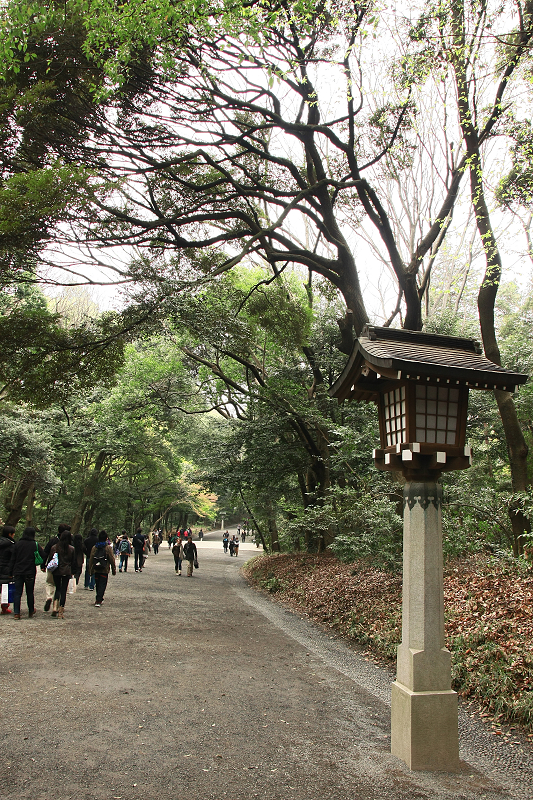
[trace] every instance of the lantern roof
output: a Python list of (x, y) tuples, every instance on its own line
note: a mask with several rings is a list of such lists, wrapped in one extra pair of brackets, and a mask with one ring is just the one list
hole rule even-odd
[(361, 335), (356, 341), (349, 359), (342, 373), (330, 390), (330, 396), (343, 400), (376, 400), (386, 382), (405, 379), (451, 385), (464, 385), (474, 389), (514, 391), (516, 386), (527, 381), (528, 375), (507, 370), (493, 363), (483, 355), (480, 344), (474, 339), (371, 326), (365, 326)]

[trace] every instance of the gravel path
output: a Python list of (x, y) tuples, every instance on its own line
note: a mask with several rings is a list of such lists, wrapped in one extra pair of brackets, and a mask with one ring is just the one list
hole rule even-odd
[(172, 557), (165, 544), (157, 556), (150, 555), (142, 575), (131, 572), (111, 577), (102, 609), (93, 608), (94, 594), (82, 589), (68, 599), (63, 622), (43, 613), (43, 578), (39, 572), (36, 593), (39, 611), (35, 619), (16, 621), (4, 616), (0, 620), (2, 722), (0, 772), (0, 800), (175, 800), (242, 800), (257, 797), (267, 800), (364, 800), (432, 798), (451, 800), (532, 799), (533, 751), (530, 742), (513, 734), (508, 742), (491, 734), (490, 727), (460, 714), (462, 774), (412, 773), (390, 753), (390, 674), (336, 638), (251, 590), (238, 573), (240, 565), (257, 550), (247, 543), (236, 559), (223, 554), (219, 533), (198, 544), (200, 567), (193, 579), (175, 576)]

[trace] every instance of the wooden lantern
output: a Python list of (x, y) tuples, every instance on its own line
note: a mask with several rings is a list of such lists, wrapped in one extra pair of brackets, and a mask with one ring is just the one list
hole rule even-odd
[(471, 463), (471, 450), (465, 443), (469, 389), (500, 389), (512, 392), (516, 385), (526, 382), (528, 376), (503, 369), (482, 355), (480, 344), (472, 339), (386, 328), (367, 326), (356, 343), (346, 367), (330, 391), (330, 395), (339, 399), (374, 401), (378, 404), (381, 448), (373, 451), (375, 463), (378, 469), (402, 471), (407, 478), (426, 474), (435, 479), (443, 471), (467, 468)]

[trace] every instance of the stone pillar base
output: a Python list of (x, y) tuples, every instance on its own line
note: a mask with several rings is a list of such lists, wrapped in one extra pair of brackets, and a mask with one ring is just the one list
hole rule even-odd
[(413, 692), (395, 680), (392, 686), (391, 709), (391, 753), (405, 762), (410, 770), (426, 770), (459, 772), (458, 721), (458, 708), (457, 695), (454, 691), (422, 692)]

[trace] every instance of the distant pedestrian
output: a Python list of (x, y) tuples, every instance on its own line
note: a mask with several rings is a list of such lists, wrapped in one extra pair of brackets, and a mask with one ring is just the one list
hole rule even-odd
[(172, 552), (174, 557), (175, 571), (177, 575), (181, 576), (182, 561), (184, 557), (184, 550), (182, 541), (179, 537), (175, 542), (172, 548)]
[(202, 527), (198, 533), (198, 537), (200, 541), (202, 541), (204, 536), (204, 533)]
[(229, 548), (230, 556), (232, 556), (234, 555), (235, 543), (235, 538), (233, 535), (229, 541)]
[(35, 528), (26, 526), (21, 537), (15, 544), (11, 551), (11, 558), (7, 573), (13, 577), (15, 585), (13, 619), (21, 619), (20, 611), (22, 594), (25, 588), (26, 594), (29, 618), (35, 616), (34, 589), (36, 573), (35, 557), (36, 551), (44, 561), (44, 550), (35, 540)]
[(223, 545), (224, 553), (228, 553), (229, 539), (228, 532), (225, 532), (223, 536)]
[(116, 564), (112, 546), (108, 544), (106, 531), (101, 531), (98, 537), (98, 541), (91, 551), (90, 560), (90, 573), (94, 574), (96, 591), (95, 603), (95, 607), (101, 607), (108, 581), (109, 571), (111, 570), (113, 575), (116, 576)]
[(145, 536), (144, 539), (143, 555), (142, 562), (142, 567), (144, 568), (148, 554), (151, 552), (151, 547), (150, 542), (148, 536)]
[(128, 561), (129, 557), (132, 553), (132, 546), (128, 538), (126, 531), (122, 531), (122, 536), (119, 542), (118, 548), (119, 552), (119, 572), (127, 572)]
[(190, 533), (185, 544), (183, 549), (185, 558), (188, 562), (187, 574), (188, 578), (193, 576), (194, 567), (198, 565), (197, 550), (196, 546), (192, 539), (192, 533)]
[(154, 555), (157, 555), (158, 553), (160, 543), (160, 539), (158, 531), (153, 532), (153, 538), (152, 543)]
[(145, 545), (145, 538), (142, 533), (142, 529), (138, 528), (132, 540), (132, 545), (133, 545), (135, 561), (134, 560), (135, 572), (142, 572), (143, 565), (144, 561), (144, 557), (143, 553)]
[(239, 547), (239, 539), (237, 535), (234, 540), (234, 554), (237, 558), (238, 555)]

